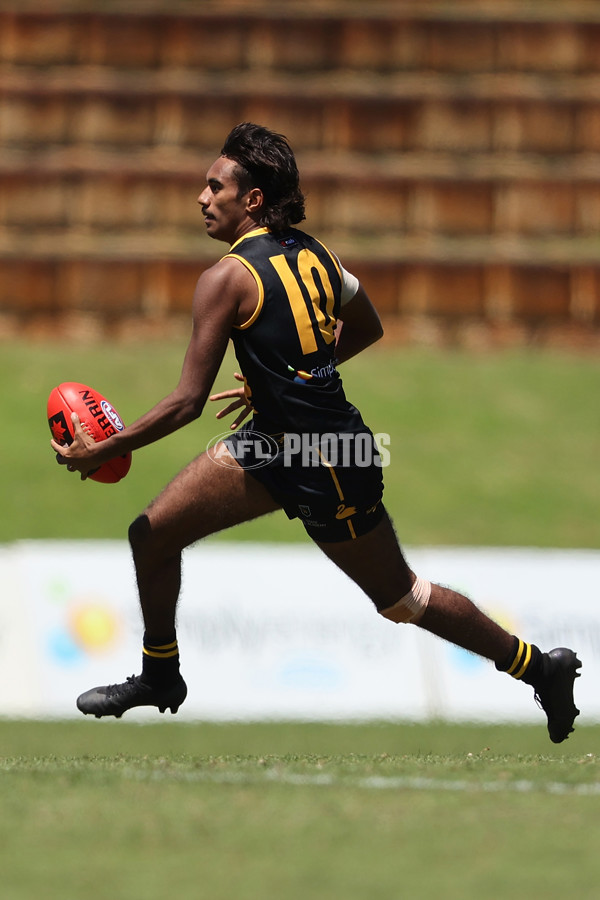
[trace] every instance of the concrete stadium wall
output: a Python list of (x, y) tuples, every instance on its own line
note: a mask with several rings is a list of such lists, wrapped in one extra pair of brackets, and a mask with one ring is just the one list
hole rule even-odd
[(206, 170), (232, 125), (249, 118), (286, 133), (296, 150), (308, 199), (307, 228), (319, 233), (363, 279), (382, 314), (397, 323), (396, 334), (406, 340), (455, 334), (475, 322), (502, 340), (551, 339), (558, 333), (594, 340), (599, 335), (600, 127), (600, 9), (586, 0), (545, 3), (408, 0), (356, 4), (338, 0), (172, 3), (144, 0), (134, 4), (52, 0), (44, 4), (2, 1), (0, 8), (0, 333), (36, 322), (59, 323), (81, 314), (114, 331), (131, 320), (159, 323), (188, 311), (196, 277), (221, 254), (204, 235), (196, 203)]

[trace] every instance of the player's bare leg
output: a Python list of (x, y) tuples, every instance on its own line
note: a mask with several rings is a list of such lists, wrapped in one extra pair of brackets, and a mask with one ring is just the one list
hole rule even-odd
[(280, 508), (268, 492), (236, 463), (222, 444), (191, 462), (161, 493), (132, 525), (129, 533), (136, 571), (140, 601), (145, 627), (142, 675), (129, 677), (125, 682), (91, 689), (78, 698), (77, 706), (84, 714), (121, 716), (128, 708), (145, 705), (158, 707), (162, 713), (167, 707), (176, 712), (188, 692), (179, 670), (179, 657), (175, 627), (176, 608), (181, 584), (181, 554), (186, 547), (206, 536)]
[[(318, 543), (319, 548), (364, 590), (379, 611), (393, 607), (399, 599), (410, 591), (416, 577), (405, 560), (390, 519), (387, 514), (372, 531), (354, 540), (334, 543)], [(433, 584), (429, 603), (417, 625), (472, 652), (500, 663), (507, 657), (513, 645), (513, 637), (476, 607), (468, 598), (448, 588)]]
[(279, 505), (259, 482), (243, 470), (221, 444), (195, 459), (175, 477), (132, 525), (129, 532), (136, 572), (141, 607), (146, 631), (155, 634), (166, 634), (174, 628), (176, 606), (181, 584), (181, 554), (185, 548), (205, 537), (279, 509)]
[[(432, 583), (428, 602), (422, 606), (412, 622), (417, 626), (495, 663), (496, 667), (533, 686), (536, 698), (548, 716), (548, 728), (551, 739), (558, 743), (568, 737), (578, 712), (573, 699), (573, 685), (581, 664), (573, 650), (558, 648), (546, 653), (512, 635), (491, 619), (465, 596), (448, 588)], [(318, 543), (319, 548), (346, 573), (371, 599), (379, 612), (395, 621), (412, 621), (402, 617), (402, 601), (408, 597), (410, 605), (416, 577), (405, 560), (390, 520), (387, 514), (372, 531), (354, 540), (337, 543)], [(395, 619), (393, 611), (400, 602), (400, 611)]]

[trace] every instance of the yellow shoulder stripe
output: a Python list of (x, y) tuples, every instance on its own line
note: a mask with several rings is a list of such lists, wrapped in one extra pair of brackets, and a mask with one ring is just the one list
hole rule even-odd
[(262, 308), (264, 300), (264, 289), (262, 281), (257, 271), (248, 261), (238, 254), (230, 253), (223, 258), (230, 258), (238, 260), (244, 265), (253, 276), (257, 285), (258, 291), (258, 297), (257, 304), (252, 314), (243, 324), (234, 326), (237, 329), (243, 330), (249, 327), (257, 318)]

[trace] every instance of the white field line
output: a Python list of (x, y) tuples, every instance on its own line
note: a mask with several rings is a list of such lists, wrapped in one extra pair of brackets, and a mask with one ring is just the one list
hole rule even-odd
[(263, 774), (198, 771), (186, 772), (128, 769), (125, 774), (135, 780), (180, 781), (193, 783), (231, 784), (241, 786), (267, 784), (278, 784), (303, 787), (350, 787), (368, 790), (390, 790), (435, 791), (477, 793), (542, 793), (559, 795), (590, 796), (600, 795), (600, 782), (573, 784), (562, 782), (539, 782), (522, 779), (514, 781), (504, 780), (478, 782), (464, 779), (445, 779), (405, 776), (376, 776), (360, 777), (346, 776), (340, 777), (327, 774), (306, 775), (267, 770)]
[[(221, 772), (217, 771), (140, 768), (128, 767), (106, 770), (110, 773), (127, 780), (142, 782), (157, 782), (223, 784), (242, 786), (255, 786), (269, 784), (277, 784), (298, 787), (344, 787), (368, 790), (461, 792), (466, 793), (492, 793), (543, 794), (581, 796), (600, 796), (600, 782), (577, 783), (532, 781), (527, 779), (474, 781), (463, 779), (452, 779), (411, 776), (337, 776), (325, 773), (319, 774), (305, 774), (284, 772), (276, 769), (267, 769), (261, 772)], [(44, 761), (39, 767), (32, 767), (19, 761), (0, 760), (0, 775), (15, 772), (35, 772), (39, 774), (67, 774), (75, 769), (66, 765)], [(85, 766), (77, 765), (76, 770), (80, 773), (84, 771)]]

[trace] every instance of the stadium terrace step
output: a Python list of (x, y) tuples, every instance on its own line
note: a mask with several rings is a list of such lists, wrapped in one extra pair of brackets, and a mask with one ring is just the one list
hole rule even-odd
[[(398, 182), (431, 181), (468, 183), (475, 182), (512, 182), (516, 180), (527, 182), (597, 182), (600, 169), (600, 147), (593, 151), (555, 154), (551, 156), (532, 152), (506, 151), (479, 152), (415, 151), (368, 153), (343, 150), (326, 154), (313, 149), (299, 150), (297, 155), (302, 171), (302, 181), (317, 182), (333, 179), (364, 180), (391, 185)], [(111, 175), (151, 179), (168, 175), (170, 181), (200, 184), (206, 169), (213, 160), (214, 146), (208, 149), (177, 145), (139, 145), (127, 150), (121, 147), (72, 143), (68, 144), (51, 143), (34, 146), (4, 146), (0, 161), (0, 177), (40, 176)]]
[(38, 67), (15, 65), (2, 72), (2, 87), (6, 97), (24, 95), (112, 96), (206, 96), (298, 99), (402, 101), (413, 100), (463, 101), (474, 100), (499, 103), (508, 100), (523, 102), (542, 99), (548, 104), (568, 101), (591, 102), (597, 99), (600, 88), (600, 73), (549, 73), (504, 71), (452, 73), (420, 71), (379, 72), (340, 68), (335, 71), (294, 73), (278, 72), (276, 79), (271, 71), (257, 71), (249, 79), (243, 69), (213, 72), (196, 69), (118, 69), (97, 65), (55, 66), (49, 71)]
[[(373, 236), (332, 230), (321, 235), (324, 241), (346, 260), (377, 263), (384, 262), (456, 265), (513, 265), (562, 267), (566, 266), (597, 265), (597, 238), (563, 237), (523, 238), (513, 235), (455, 237), (438, 234)], [(216, 262), (221, 254), (218, 246), (208, 240), (198, 231), (170, 234), (163, 229), (130, 231), (126, 236), (121, 233), (92, 234), (74, 230), (52, 228), (31, 232), (0, 232), (0, 260), (19, 260), (26, 254), (29, 259), (83, 260), (114, 261), (132, 259), (139, 261), (174, 260), (200, 264)]]
[(288, 0), (283, 4), (242, 0), (135, 0), (44, 0), (0, 0), (0, 142), (0, 297), (3, 313), (61, 316), (78, 309), (112, 320), (124, 315), (158, 316), (187, 311), (196, 278), (220, 253), (203, 235), (195, 201), (207, 168), (232, 124), (246, 119), (260, 121), (287, 135), (297, 153), (308, 202), (307, 228), (317, 231), (371, 287), (382, 313), (406, 317), (470, 318), (495, 322), (600, 324), (600, 270), (596, 253), (600, 222), (600, 109), (600, 6), (596, 0), (389, 0)]
[[(467, 21), (502, 22), (506, 20), (528, 22), (582, 21), (588, 22), (600, 21), (600, 12), (596, 0), (546, 0), (545, 4), (534, 0), (454, 0), (450, 5), (447, 0), (371, 0), (368, 5), (359, 0), (287, 0), (284, 11), (278, 4), (275, 8), (270, 0), (254, 0), (251, 6), (244, 0), (205, 0), (200, 4), (184, 0), (170, 0), (167, 13), (163, 0), (136, 0), (136, 4), (123, 4), (122, 0), (46, 0), (43, 12), (57, 15), (96, 14), (100, 13), (120, 18), (165, 15), (179, 16), (189, 20), (244, 16), (261, 20), (266, 18), (307, 19), (333, 18), (337, 20), (352, 19), (370, 21), (395, 19), (399, 15), (431, 21)], [(16, 11), (23, 15), (40, 16), (40, 0), (3, 0), (3, 11)]]
[[(380, 260), (358, 255), (347, 257), (348, 266), (367, 286), (381, 314), (389, 321), (392, 316), (402, 330), (412, 322), (439, 322), (444, 330), (461, 321), (508, 329), (520, 335), (539, 334), (541, 329), (592, 330), (600, 325), (600, 271), (596, 265), (554, 264), (459, 263), (450, 261)], [(71, 257), (49, 256), (29, 257), (26, 268), (19, 259), (0, 259), (0, 278), (4, 286), (0, 327), (7, 316), (25, 324), (33, 324), (40, 316), (53, 323), (75, 315), (91, 316), (108, 324), (136, 318), (166, 324), (169, 317), (182, 315), (188, 323), (194, 286), (201, 272), (214, 262), (198, 253), (194, 259), (169, 258), (149, 259), (139, 256)]]

